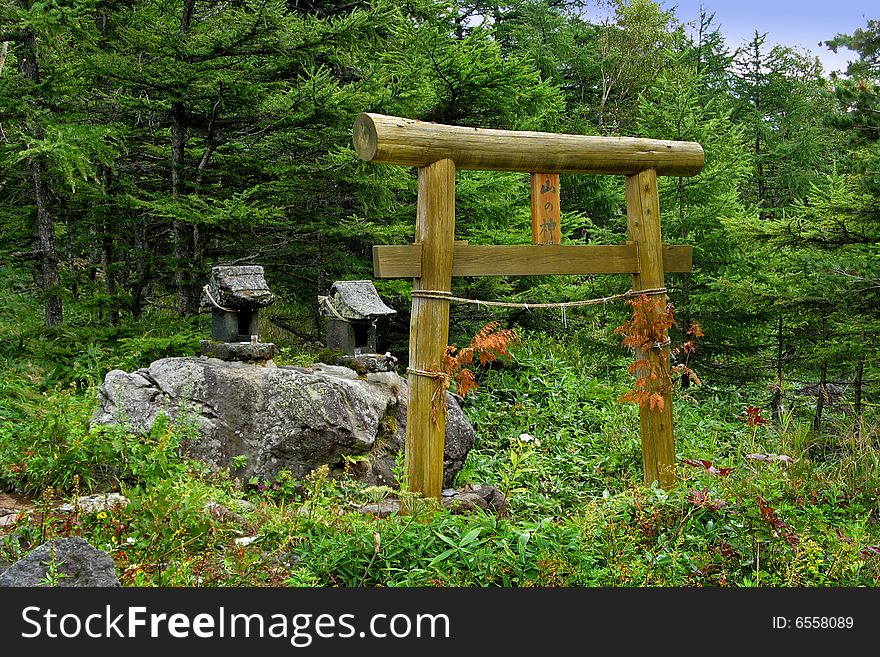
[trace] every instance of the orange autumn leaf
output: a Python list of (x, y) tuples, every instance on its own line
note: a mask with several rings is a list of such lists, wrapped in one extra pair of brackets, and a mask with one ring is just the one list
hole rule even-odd
[(445, 410), (445, 392), (449, 388), (451, 381), (455, 382), (457, 394), (464, 396), (478, 387), (474, 373), (465, 367), (477, 360), (482, 366), (495, 361), (500, 357), (509, 355), (509, 346), (520, 339), (518, 335), (511, 329), (499, 329), (500, 322), (493, 321), (481, 328), (472, 339), (469, 345), (460, 349), (453, 345), (447, 346), (442, 357), (440, 368), (431, 371), (437, 374), (437, 384), (432, 400), (432, 418), (436, 423), (440, 410)]
[[(664, 350), (669, 343), (668, 330), (676, 325), (672, 305), (664, 302), (661, 296), (651, 297), (643, 294), (625, 301), (632, 309), (631, 317), (615, 329), (614, 333), (622, 337), (621, 346), (635, 352), (637, 358), (627, 368), (628, 373), (636, 376), (633, 387), (618, 399), (619, 403), (633, 403), (651, 410), (663, 411), (666, 403), (663, 398), (672, 391), (673, 384), (672, 373), (688, 376), (689, 380), (698, 385), (702, 384), (701, 380), (686, 364), (688, 359), (696, 350), (696, 340), (705, 335), (699, 322), (692, 322), (686, 334), (688, 338), (684, 343), (666, 352)], [(676, 356), (683, 354), (685, 362), (670, 368), (668, 358), (665, 354), (670, 352)]]
[(470, 392), (478, 387), (476, 383), (474, 373), (468, 369), (463, 369), (454, 377), (457, 385), (457, 393), (464, 397)]

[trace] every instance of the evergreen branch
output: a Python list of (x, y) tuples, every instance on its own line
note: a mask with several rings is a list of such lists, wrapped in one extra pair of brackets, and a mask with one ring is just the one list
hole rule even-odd
[(861, 282), (870, 284), (865, 287), (860, 288), (858, 291), (862, 292), (871, 289), (880, 289), (880, 280), (866, 277), (861, 275), (852, 273), (842, 269), (833, 269), (830, 271), (856, 282)]

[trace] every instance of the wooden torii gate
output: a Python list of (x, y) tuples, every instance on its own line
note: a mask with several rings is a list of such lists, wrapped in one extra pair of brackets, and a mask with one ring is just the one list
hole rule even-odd
[[(374, 246), (374, 273), (377, 278), (413, 277), (415, 290), (450, 291), (452, 276), (533, 275), (632, 274), (632, 291), (664, 288), (664, 272), (691, 272), (691, 247), (662, 244), (657, 176), (692, 176), (702, 171), (704, 152), (699, 143), (620, 137), (601, 137), (450, 126), (370, 113), (359, 115), (353, 126), (353, 144), (360, 158), (368, 162), (418, 167), (418, 196), (414, 244), (406, 246)], [(472, 245), (454, 242), (456, 169), (523, 172), (532, 174), (533, 245)], [(626, 176), (628, 240), (622, 245), (560, 245), (558, 178), (559, 173), (610, 174)], [(443, 476), (445, 416), (442, 412), (432, 421), (432, 400), (437, 382), (411, 371), (408, 377), (408, 415), (405, 452), (409, 490), (440, 499)], [(647, 391), (664, 395), (662, 408), (639, 408), (645, 483), (670, 487), (676, 480), (671, 394), (661, 381), (650, 380), (648, 371), (669, 371), (669, 344), (636, 357), (649, 360), (650, 366), (639, 370)], [(449, 299), (413, 295), (409, 347), (409, 368), (419, 371), (437, 370), (448, 342)], [(659, 315), (665, 303), (655, 309)]]

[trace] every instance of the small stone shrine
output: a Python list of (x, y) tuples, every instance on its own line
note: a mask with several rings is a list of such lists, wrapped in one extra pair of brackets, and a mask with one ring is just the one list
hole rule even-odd
[(381, 300), (372, 282), (367, 280), (337, 281), (331, 287), (328, 296), (319, 298), (322, 314), (328, 317), (327, 336), (327, 350), (344, 352), (347, 356), (356, 356), (376, 353), (376, 320), (381, 317), (397, 313)]
[(202, 306), (212, 308), (212, 339), (201, 341), (201, 355), (224, 360), (263, 363), (272, 359), (277, 353), (276, 344), (259, 342), (259, 309), (273, 303), (275, 298), (267, 286), (262, 266), (214, 266), (211, 271), (211, 277), (204, 289)]

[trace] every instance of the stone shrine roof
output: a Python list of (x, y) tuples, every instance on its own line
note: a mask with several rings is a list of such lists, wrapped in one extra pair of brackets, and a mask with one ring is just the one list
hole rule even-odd
[(236, 310), (243, 309), (251, 309), (268, 306), (275, 301), (275, 297), (269, 289), (264, 277), (264, 271), (262, 266), (254, 265), (250, 266), (218, 266), (212, 267), (210, 280), (206, 286), (202, 301), (203, 306), (219, 306)]
[(357, 281), (338, 281), (333, 284), (326, 299), (322, 305), (322, 313), (327, 316), (334, 317), (334, 312), (346, 319), (353, 320), (372, 320), (382, 316), (396, 314), (396, 311), (386, 305), (379, 296), (371, 280), (359, 280)]

